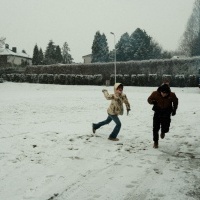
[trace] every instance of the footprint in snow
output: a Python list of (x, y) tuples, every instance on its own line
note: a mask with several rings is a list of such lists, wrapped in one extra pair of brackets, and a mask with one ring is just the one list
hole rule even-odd
[(163, 173), (158, 169), (152, 169), (156, 172), (154, 173), (161, 174)]
[(135, 186), (131, 185), (126, 185), (126, 188), (133, 188)]
[(74, 142), (75, 140), (72, 138), (69, 139), (70, 142)]

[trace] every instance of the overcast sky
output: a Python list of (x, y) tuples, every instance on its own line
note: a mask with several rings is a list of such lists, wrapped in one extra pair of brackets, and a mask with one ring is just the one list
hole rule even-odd
[(106, 35), (108, 41), (108, 45), (110, 50), (114, 48), (114, 36), (110, 34), (111, 31), (115, 33), (117, 42), (125, 32), (132, 34), (136, 28), (140, 28), (144, 30), (160, 44), (165, 50), (175, 50), (178, 46), (181, 37), (185, 29), (188, 19), (192, 13), (193, 5), (195, 0), (0, 0), (0, 37), (6, 37), (6, 42), (11, 48), (16, 46), (20, 52), (23, 48), (31, 57), (33, 54), (33, 49), (36, 43), (45, 52), (49, 40), (53, 40), (54, 43), (62, 48), (64, 42), (67, 42), (71, 50), (70, 52), (75, 62), (83, 62), (82, 56), (90, 54), (94, 36), (97, 31)]

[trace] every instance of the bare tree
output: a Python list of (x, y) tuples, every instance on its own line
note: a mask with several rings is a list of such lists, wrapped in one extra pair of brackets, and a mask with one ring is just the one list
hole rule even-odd
[(0, 37), (0, 48), (4, 48), (2, 47), (6, 44), (5, 43), (6, 38), (4, 37)]
[(193, 48), (194, 42), (197, 38), (199, 34), (200, 30), (200, 0), (196, 0), (194, 4), (193, 10), (191, 15), (187, 22), (186, 29), (181, 39), (181, 40), (179, 48), (180, 51), (187, 56), (191, 56), (191, 51)]
[(62, 49), (62, 53), (63, 63), (66, 64), (71, 64), (73, 60), (73, 59), (70, 53), (69, 54), (70, 49), (67, 42), (66, 41), (63, 45)]

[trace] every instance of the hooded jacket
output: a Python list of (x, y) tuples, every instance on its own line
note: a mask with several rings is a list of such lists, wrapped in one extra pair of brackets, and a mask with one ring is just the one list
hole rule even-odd
[(107, 110), (108, 114), (113, 115), (123, 115), (123, 103), (125, 103), (127, 111), (128, 110), (130, 110), (130, 105), (126, 96), (124, 93), (120, 94), (118, 94), (116, 90), (117, 90), (117, 89), (121, 84), (123, 87), (123, 84), (119, 83), (115, 83), (114, 88), (114, 94), (109, 94), (107, 90), (103, 90), (104, 95), (107, 100), (111, 100), (111, 103), (108, 109)]
[(153, 110), (156, 112), (161, 112), (165, 111), (172, 112), (172, 111), (177, 109), (178, 105), (178, 99), (175, 94), (176, 93), (174, 93), (170, 91), (168, 95), (166, 97), (162, 97), (161, 92), (159, 89), (158, 91), (154, 91), (148, 98), (147, 100), (149, 104), (153, 104), (154, 105)]

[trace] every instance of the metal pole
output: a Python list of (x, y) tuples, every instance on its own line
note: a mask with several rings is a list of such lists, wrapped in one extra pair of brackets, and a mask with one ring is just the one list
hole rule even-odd
[(115, 34), (113, 32), (109, 32), (114, 35), (114, 55), (115, 53), (114, 58), (114, 70), (115, 82), (116, 84), (116, 45)]

